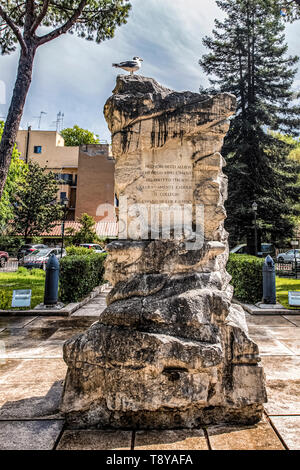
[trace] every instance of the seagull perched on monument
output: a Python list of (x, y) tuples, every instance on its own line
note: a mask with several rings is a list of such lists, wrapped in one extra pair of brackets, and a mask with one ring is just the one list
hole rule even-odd
[(116, 63), (112, 64), (113, 67), (117, 68), (121, 68), (126, 71), (130, 72), (131, 75), (133, 75), (135, 71), (138, 71), (141, 67), (143, 60), (139, 57), (133, 57), (133, 60), (129, 61), (122, 62), (118, 64)]

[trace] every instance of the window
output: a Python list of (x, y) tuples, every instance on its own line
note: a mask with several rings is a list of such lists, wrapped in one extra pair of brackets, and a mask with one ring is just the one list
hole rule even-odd
[(42, 152), (42, 146), (34, 146), (34, 153), (37, 154), (41, 154)]
[(59, 184), (65, 184), (72, 185), (73, 183), (73, 175), (71, 174), (61, 173), (57, 173), (55, 176)]
[(267, 252), (272, 250), (272, 244), (262, 244), (261, 247), (261, 251), (263, 252)]
[(62, 192), (60, 193), (60, 197), (61, 203), (65, 198), (66, 200), (66, 192)]

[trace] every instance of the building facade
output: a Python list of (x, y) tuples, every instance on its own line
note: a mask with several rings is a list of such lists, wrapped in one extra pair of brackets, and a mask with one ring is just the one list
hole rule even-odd
[[(92, 144), (79, 147), (71, 147), (65, 146), (63, 137), (57, 131), (47, 131), (29, 130), (19, 130), (17, 138), (17, 146), (23, 160), (27, 162), (35, 162), (49, 171), (56, 172), (59, 186), (58, 199), (68, 198), (68, 207), (67, 220), (73, 221), (84, 213), (91, 215), (96, 221), (114, 220), (114, 179), (115, 163), (110, 154), (110, 148), (108, 144)], [(106, 205), (109, 210), (102, 212)]]
[(93, 216), (96, 222), (114, 220), (114, 180), (115, 162), (113, 158), (110, 154), (110, 149), (108, 144), (91, 144), (81, 146), (79, 150), (77, 192), (75, 217), (79, 218), (83, 213), (87, 213)]

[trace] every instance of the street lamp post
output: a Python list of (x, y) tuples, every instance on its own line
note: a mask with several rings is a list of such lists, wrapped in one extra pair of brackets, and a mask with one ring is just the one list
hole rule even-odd
[(297, 273), (297, 259), (296, 248), (298, 245), (298, 241), (296, 240), (292, 240), (291, 242), (291, 246), (292, 246), (294, 250), (294, 254), (295, 270), (295, 279), (297, 279), (298, 278)]
[(66, 221), (67, 207), (69, 201), (66, 197), (62, 199), (61, 203), (63, 207), (63, 215), (61, 231), (62, 238), (61, 251), (61, 260), (63, 256), (64, 240), (65, 222)]
[(254, 215), (254, 225), (255, 223), (254, 230), (254, 237), (255, 251), (255, 255), (256, 257), (258, 253), (257, 240), (257, 214), (258, 206), (256, 202), (253, 202), (252, 207), (252, 208)]

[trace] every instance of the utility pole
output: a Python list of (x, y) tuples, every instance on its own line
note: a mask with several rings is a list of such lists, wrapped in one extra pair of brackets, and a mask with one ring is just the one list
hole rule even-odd
[(30, 136), (31, 126), (28, 126), (27, 133), (26, 147), (25, 156), (25, 163), (28, 163), (29, 151)]
[(65, 197), (65, 198), (61, 200), (61, 202), (63, 209), (63, 216), (61, 230), (62, 239), (61, 250), (61, 259), (63, 258), (64, 241), (65, 225), (66, 217), (68, 206), (68, 202), (69, 202), (68, 198)]
[(252, 209), (254, 213), (254, 237), (255, 251), (255, 255), (256, 257), (258, 253), (257, 238), (257, 214), (258, 206), (256, 202), (255, 201), (252, 205)]

